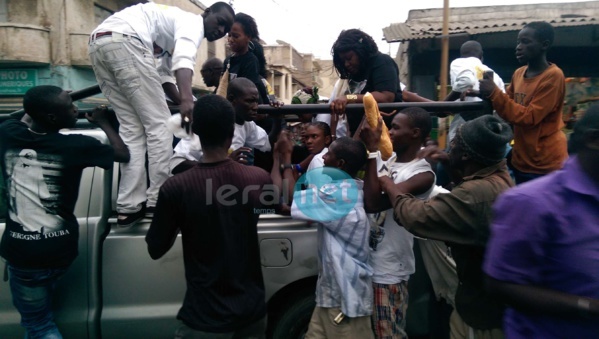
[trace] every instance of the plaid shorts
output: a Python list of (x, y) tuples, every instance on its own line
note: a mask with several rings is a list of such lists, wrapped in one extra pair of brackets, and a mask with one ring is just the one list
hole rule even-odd
[(407, 338), (405, 330), (405, 316), (408, 305), (408, 281), (402, 281), (401, 283), (388, 285), (384, 284), (373, 283), (374, 291), (374, 311), (372, 317), (372, 325), (376, 339), (384, 339)]

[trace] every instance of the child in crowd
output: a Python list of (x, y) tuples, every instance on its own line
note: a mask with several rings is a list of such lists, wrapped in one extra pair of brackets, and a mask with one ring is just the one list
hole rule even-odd
[(332, 141), (331, 130), (328, 124), (321, 122), (312, 122), (306, 127), (304, 138), (307, 149), (310, 153), (314, 155), (312, 160), (310, 162), (306, 171), (307, 171), (324, 166), (324, 156), (328, 151), (328, 147)]
[[(308, 124), (303, 137), (309, 156), (298, 163), (292, 164), (293, 152), (288, 154), (274, 150), (273, 155), (273, 165), (271, 169), (271, 174), (276, 182), (283, 180), (283, 173), (286, 168), (292, 169), (288, 174), (295, 180), (303, 174), (311, 170), (325, 166), (323, 156), (328, 152), (328, 147), (331, 143), (331, 131), (329, 125), (323, 122), (312, 122)], [(277, 142), (281, 141), (283, 138), (291, 140), (295, 144), (292, 136), (289, 131), (282, 131)], [(293, 186), (288, 188), (292, 190)]]
[[(318, 87), (306, 87), (297, 91), (292, 98), (291, 103), (294, 104), (317, 104), (319, 99), (318, 92)], [(313, 121), (314, 114), (308, 113), (303, 114), (298, 114), (298, 118), (299, 122), (294, 125), (295, 131), (292, 136), (297, 145), (304, 145), (303, 137), (303, 133), (309, 123)]]
[[(314, 155), (309, 152), (305, 143), (305, 132), (307, 128), (313, 120), (314, 114), (306, 113), (308, 114), (298, 114), (299, 122), (293, 123), (288, 123), (288, 125), (294, 124), (291, 129), (292, 133), (292, 137), (295, 143), (294, 150), (292, 156), (292, 163), (299, 164), (301, 168), (307, 168)], [(317, 104), (319, 100), (318, 91), (318, 87), (314, 86), (315, 87), (306, 87), (297, 91), (292, 98), (291, 103), (294, 104)]]
[[(319, 276), (316, 291), (316, 307), (312, 316), (306, 338), (373, 338), (370, 318), (372, 311), (372, 271), (368, 263), (369, 249), (368, 244), (369, 224), (363, 206), (362, 180), (353, 179), (366, 162), (366, 148), (362, 142), (345, 137), (333, 142), (323, 157), (324, 167), (310, 172), (306, 176), (313, 176), (307, 189), (294, 192), (291, 213), (293, 218), (318, 221), (318, 233)], [(290, 157), (293, 147), (293, 142), (287, 133), (282, 135), (274, 148), (284, 157)], [(291, 187), (295, 185), (290, 168), (284, 168), (284, 177), (289, 178)]]
[[(480, 79), (480, 97), (490, 99), (498, 115), (514, 126), (514, 142), (511, 161), (513, 171), (517, 184), (534, 179), (561, 168), (568, 155), (566, 137), (562, 130), (564, 126), (562, 114), (565, 92), (565, 80), (562, 70), (554, 64), (547, 61), (546, 55), (554, 40), (554, 29), (548, 22), (530, 22), (518, 34), (516, 50), (516, 57), (520, 63), (525, 65), (515, 71), (506, 93), (502, 92), (492, 80)], [(471, 94), (478, 94), (471, 90)]]
[(367, 164), (364, 190), (366, 211), (370, 212), (371, 228), (370, 246), (372, 250), (370, 260), (373, 271), (374, 300), (373, 327), (377, 338), (405, 338), (405, 316), (408, 304), (408, 279), (415, 271), (415, 259), (413, 249), (414, 237), (393, 219), (393, 211), (388, 199), (381, 194), (378, 176), (389, 175), (396, 185), (403, 187), (405, 191), (421, 199), (428, 199), (434, 187), (435, 175), (429, 163), (424, 159), (418, 159), (417, 154), (429, 136), (432, 126), (430, 115), (423, 108), (411, 107), (401, 111), (393, 118), (389, 132), (395, 155), (385, 163), (377, 155), (378, 144), (371, 133), (372, 129), (366, 128), (362, 129), (361, 136), (371, 153)]

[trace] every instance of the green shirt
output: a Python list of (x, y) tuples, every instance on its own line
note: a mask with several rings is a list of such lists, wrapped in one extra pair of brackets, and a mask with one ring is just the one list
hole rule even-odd
[(492, 213), (492, 204), (501, 193), (514, 185), (504, 161), (483, 169), (466, 178), (449, 193), (437, 195), (428, 201), (419, 200), (408, 194), (398, 195), (394, 201), (394, 218), (398, 223), (417, 236), (449, 242), (456, 263), (459, 282), (455, 300), (458, 313), (469, 326), (481, 330), (502, 328), (503, 304), (488, 295), (484, 288), (484, 278), (482, 267), (486, 244), (489, 238)]

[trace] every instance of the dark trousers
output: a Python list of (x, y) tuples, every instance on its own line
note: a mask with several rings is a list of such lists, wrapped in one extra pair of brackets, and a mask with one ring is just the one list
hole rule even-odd
[(232, 332), (218, 333), (205, 332), (193, 329), (182, 323), (180, 327), (176, 330), (174, 338), (177, 339), (246, 339), (264, 339), (265, 337), (267, 318), (265, 317), (245, 327)]

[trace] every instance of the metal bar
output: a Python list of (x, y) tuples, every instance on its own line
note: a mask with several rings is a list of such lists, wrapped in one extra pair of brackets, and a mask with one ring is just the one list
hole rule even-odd
[[(74, 91), (69, 93), (73, 101), (77, 101), (95, 95), (102, 93), (98, 84), (92, 86), (84, 88), (80, 90)], [(24, 109), (21, 109), (14, 112), (10, 113), (10, 118), (21, 119), (25, 113)], [(3, 117), (0, 117), (0, 121), (7, 120), (5, 119), (1, 119)]]
[[(379, 108), (382, 112), (390, 112), (394, 110), (400, 111), (409, 107), (420, 107), (431, 113), (431, 116), (436, 116), (438, 112), (445, 113), (453, 113), (479, 111), (483, 114), (488, 114), (492, 113), (492, 107), (489, 101), (484, 100), (476, 102), (428, 102), (408, 103), (404, 102), (388, 103), (382, 103), (378, 104)], [(295, 104), (293, 105), (286, 105), (280, 108), (272, 107), (268, 105), (259, 105), (258, 113), (275, 116), (282, 115), (295, 115), (304, 113), (315, 114), (331, 114), (331, 110), (329, 104)], [(0, 115), (0, 122), (10, 119), (20, 119), (23, 114), (23, 110), (19, 110), (8, 115)], [(350, 113), (363, 112), (363, 104), (349, 104), (346, 108), (346, 112)], [(79, 119), (85, 119), (85, 113), (91, 113), (94, 109), (79, 109)], [(179, 113), (178, 107), (169, 107), (171, 113)], [(82, 91), (72, 93), (82, 93)], [(109, 106), (109, 110), (113, 109)], [(93, 93), (90, 87), (90, 92)]]
[[(408, 103), (404, 102), (388, 103), (384, 103), (378, 104), (379, 108), (382, 112), (390, 112), (394, 110), (398, 111), (410, 107), (420, 107), (431, 113), (445, 112), (450, 113), (480, 111), (486, 111), (491, 112), (492, 108), (489, 102), (485, 101), (479, 101), (477, 102), (428, 102)], [(318, 113), (327, 114), (331, 114), (331, 110), (329, 104), (293, 104), (277, 108), (267, 105), (258, 105), (258, 114), (278, 115), (297, 114), (308, 113), (313, 114)], [(349, 113), (363, 112), (364, 108), (363, 104), (348, 104), (345, 111)], [(83, 118), (85, 113), (94, 111), (91, 109), (79, 109), (80, 117)], [(178, 113), (179, 109), (177, 105), (169, 107), (171, 113)], [(108, 110), (113, 110), (109, 105)]]
[(91, 86), (86, 88), (69, 93), (73, 101), (81, 100), (82, 99), (95, 95), (99, 94), (102, 92), (98, 84)]
[[(448, 112), (452, 113), (469, 111), (483, 111), (486, 113), (492, 113), (492, 105), (487, 101), (480, 101), (476, 102), (410, 102), (378, 103), (379, 110), (383, 112), (390, 112), (394, 110), (400, 110), (410, 107), (420, 107), (431, 113)], [(277, 108), (266, 105), (259, 105), (258, 113), (263, 114), (276, 115), (309, 113), (313, 114), (318, 113), (327, 114), (331, 114), (331, 110), (329, 104), (296, 104), (292, 105), (286, 105), (280, 108)], [(364, 108), (363, 104), (348, 104), (345, 111), (349, 113), (363, 112)]]

